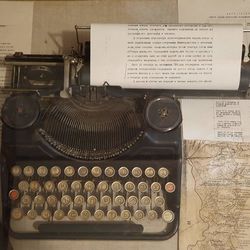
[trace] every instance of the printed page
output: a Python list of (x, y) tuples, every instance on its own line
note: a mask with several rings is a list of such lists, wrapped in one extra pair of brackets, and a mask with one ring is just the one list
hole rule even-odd
[(250, 100), (222, 99), (218, 100), (190, 99), (181, 100), (182, 105), (183, 123), (183, 135), (184, 139), (191, 140), (195, 139), (202, 140), (226, 141), (239, 142), (250, 142), (250, 132), (249, 128), (250, 120)]
[(106, 81), (112, 85), (118, 85), (128, 88), (186, 89), (228, 89), (233, 90), (238, 89), (240, 74), (241, 55), (242, 43), (242, 25), (234, 25), (230, 26), (226, 25), (168, 25), (160, 24), (156, 25), (138, 24), (95, 24), (91, 26), (91, 84), (96, 85), (101, 85)]
[[(178, 0), (178, 5), (179, 23), (206, 23), (229, 24), (235, 23), (237, 24), (241, 23), (246, 30), (250, 30), (250, 0), (219, 0), (221, 1), (213, 0)], [(244, 43), (246, 47), (245, 62), (249, 60), (248, 54), (249, 52), (250, 36), (250, 32), (244, 32)]]
[(1, 12), (0, 19), (0, 87), (2, 87), (10, 84), (11, 76), (11, 68), (3, 65), (4, 57), (17, 51), (27, 53), (31, 53), (32, 32), (33, 12), (33, 2), (27, 2), (19, 1), (21, 2), (13, 1), (10, 2), (4, 1), (0, 3), (0, 8)]

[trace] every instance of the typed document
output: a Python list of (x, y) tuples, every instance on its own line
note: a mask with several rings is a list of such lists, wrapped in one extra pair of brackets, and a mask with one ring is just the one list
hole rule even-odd
[(242, 39), (243, 33), (241, 25), (168, 25), (160, 24), (156, 25), (140, 24), (95, 24), (91, 26), (91, 83), (94, 85), (102, 85), (105, 81), (112, 85), (118, 85), (129, 88), (195, 89), (238, 89), (240, 74)]

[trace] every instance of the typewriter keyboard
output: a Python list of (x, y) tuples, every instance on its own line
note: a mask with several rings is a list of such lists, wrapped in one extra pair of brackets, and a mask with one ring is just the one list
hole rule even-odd
[(133, 163), (126, 165), (116, 164), (116, 166), (107, 165), (103, 166), (90, 164), (82, 166), (66, 165), (46, 165), (46, 163), (39, 165), (35, 164), (17, 164), (10, 167), (10, 180), (12, 180), (12, 185), (9, 190), (9, 200), (11, 204), (10, 217), (10, 222), (12, 230), (16, 232), (39, 232), (39, 224), (48, 224), (50, 225), (64, 222), (69, 224), (90, 222), (95, 224), (108, 222), (110, 223), (129, 222), (135, 225), (142, 225), (142, 231), (148, 233), (160, 232), (165, 230), (168, 225), (175, 224), (176, 216), (176, 206), (173, 204), (176, 198), (176, 188), (174, 168), (162, 163), (157, 163), (156, 166), (149, 166), (142, 163), (137, 165)]

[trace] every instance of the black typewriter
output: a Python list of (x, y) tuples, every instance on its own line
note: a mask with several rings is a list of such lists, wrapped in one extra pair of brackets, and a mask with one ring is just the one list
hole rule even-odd
[(84, 58), (75, 56), (25, 55), (21, 53), (6, 57), (6, 63), (13, 65), (13, 77), (11, 93), (7, 98), (2, 109), (2, 132), (1, 167), (4, 228), (11, 236), (22, 239), (26, 238), (67, 239), (168, 239), (177, 232), (179, 221), (181, 169), (182, 157), (181, 111), (178, 100), (165, 91), (125, 89), (105, 83), (100, 87), (90, 86), (86, 74), (89, 68), (87, 51)]

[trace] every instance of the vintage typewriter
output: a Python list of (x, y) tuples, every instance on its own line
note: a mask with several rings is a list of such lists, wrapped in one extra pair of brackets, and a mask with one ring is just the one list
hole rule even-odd
[(166, 91), (123, 89), (117, 86), (110, 86), (106, 82), (102, 87), (89, 86), (89, 42), (85, 47), (85, 53), (74, 53), (70, 56), (30, 55), (19, 53), (6, 57), (6, 63), (13, 65), (13, 77), (11, 91), (2, 108), (2, 150), (1, 167), (4, 222), (5, 231), (15, 238), (110, 239), (168, 239), (177, 232), (179, 221), (181, 168), (182, 159), (181, 112), (178, 100)]

